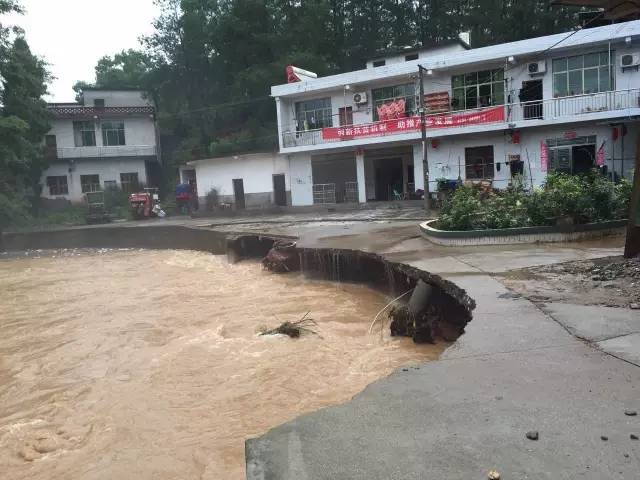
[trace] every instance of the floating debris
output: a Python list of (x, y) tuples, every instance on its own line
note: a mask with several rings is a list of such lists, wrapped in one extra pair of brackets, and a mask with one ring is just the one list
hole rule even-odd
[(317, 335), (317, 332), (313, 329), (318, 325), (312, 318), (308, 318), (309, 312), (307, 312), (300, 320), (293, 322), (284, 322), (276, 328), (261, 332), (260, 335), (272, 335), (281, 334), (286, 335), (292, 338), (298, 338), (305, 333)]

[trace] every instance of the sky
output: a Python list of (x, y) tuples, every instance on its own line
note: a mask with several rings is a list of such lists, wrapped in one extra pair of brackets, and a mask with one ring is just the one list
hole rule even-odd
[(93, 82), (95, 78), (94, 68), (98, 60), (105, 55), (112, 55), (124, 49), (139, 47), (139, 36), (153, 32), (151, 23), (159, 11), (150, 0), (20, 0), (26, 11), (24, 15), (8, 15), (2, 17), (2, 23), (8, 25), (19, 25), (24, 29), (26, 38), (33, 52), (49, 63), (49, 70), (55, 78), (49, 86), (50, 95), (45, 99), (56, 102), (69, 102), (74, 100), (73, 84), (79, 80)]

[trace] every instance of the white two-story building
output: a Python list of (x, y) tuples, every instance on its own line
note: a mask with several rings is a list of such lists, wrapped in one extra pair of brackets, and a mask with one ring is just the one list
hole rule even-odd
[(498, 188), (507, 186), (515, 174), (522, 175), (528, 184), (541, 185), (549, 171), (578, 173), (603, 164), (612, 177), (630, 177), (633, 171), (640, 111), (640, 21), (629, 22), (474, 49), (460, 42), (429, 49), (397, 53), (369, 61), (363, 70), (274, 86), (270, 89), (277, 106), (280, 154), (287, 158), (291, 202), (294, 206), (347, 201), (367, 202), (409, 197), (424, 188), (423, 154), (421, 146), (419, 64), (424, 68), (424, 100), (427, 116), (427, 151), (430, 191), (436, 190), (438, 179), (487, 180)]
[(154, 104), (139, 90), (113, 90), (85, 89), (80, 103), (50, 104), (48, 108), (52, 118), (52, 129), (45, 137), (46, 153), (49, 159), (49, 168), (42, 174), (43, 197), (52, 199), (61, 198), (80, 203), (85, 193), (117, 187), (129, 192), (137, 189), (148, 182), (148, 171), (159, 162), (158, 140)]

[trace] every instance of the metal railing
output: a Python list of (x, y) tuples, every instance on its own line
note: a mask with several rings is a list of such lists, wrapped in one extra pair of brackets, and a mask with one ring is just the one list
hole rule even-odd
[[(640, 108), (640, 89), (628, 89), (555, 98), (551, 99), (512, 103), (504, 105), (505, 112), (503, 120), (480, 123), (468, 123), (456, 126), (446, 126), (447, 129), (462, 129), (485, 124), (508, 123), (568, 118), (572, 120), (582, 115), (604, 112), (622, 111), (633, 108)], [(322, 129), (303, 131), (287, 131), (282, 133), (284, 147), (310, 146), (343, 141), (339, 138), (323, 138)], [(440, 117), (449, 115), (466, 114), (495, 108), (496, 106), (475, 109), (451, 111), (447, 113), (433, 114), (427, 115), (427, 117)], [(378, 136), (392, 136), (399, 133), (411, 133), (411, 131), (404, 131), (381, 132)], [(419, 137), (420, 130), (416, 128), (415, 133)], [(355, 137), (348, 137), (349, 141)]]
[(335, 183), (329, 183), (327, 184), (313, 184), (313, 204), (336, 204), (336, 192)]
[(359, 202), (358, 182), (345, 182), (345, 186), (344, 203), (355, 203)]
[(527, 120), (542, 120), (580, 117), (582, 115), (603, 112), (619, 111), (640, 107), (640, 89), (628, 89), (555, 98), (553, 99), (516, 103), (505, 105), (506, 111), (506, 121), (510, 123)]
[(130, 146), (126, 145), (124, 146), (92, 146), (70, 147), (58, 147), (56, 151), (58, 159), (79, 158), (99, 158), (118, 157), (141, 156), (156, 156), (156, 145), (146, 145)]

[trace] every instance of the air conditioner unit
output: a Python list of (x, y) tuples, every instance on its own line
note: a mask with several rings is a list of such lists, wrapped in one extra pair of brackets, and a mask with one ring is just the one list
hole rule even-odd
[(620, 58), (620, 65), (623, 70), (627, 68), (635, 68), (637, 69), (640, 64), (640, 54), (623, 54)]
[(368, 100), (366, 92), (355, 92), (353, 96), (353, 102), (356, 104), (366, 104)]
[(530, 75), (537, 75), (544, 74), (546, 71), (546, 62), (543, 60), (535, 62), (532, 62), (528, 64), (528, 71)]

